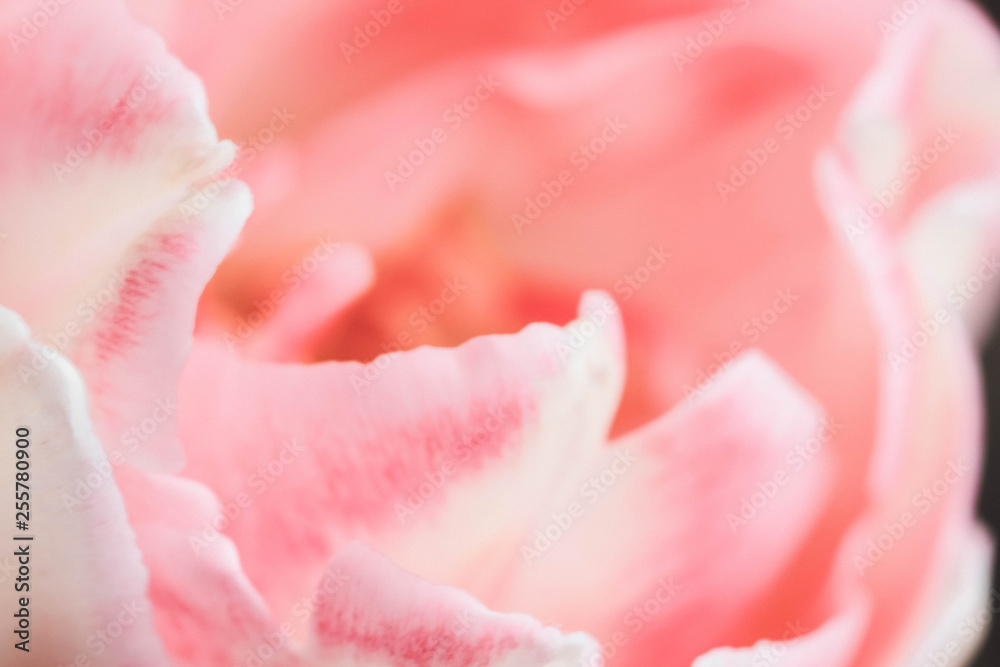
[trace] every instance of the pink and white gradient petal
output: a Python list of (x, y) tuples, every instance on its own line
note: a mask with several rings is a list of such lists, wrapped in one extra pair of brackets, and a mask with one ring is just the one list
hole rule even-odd
[(398, 568), (389, 560), (356, 542), (341, 548), (326, 569), (337, 572), (337, 589), (324, 595), (313, 617), (311, 636), (305, 651), (309, 665), (344, 664), (375, 667), (391, 665), (419, 665), (427, 667), (521, 667), (526, 665), (552, 667), (599, 667), (601, 663), (597, 642), (581, 633), (563, 634), (557, 629), (543, 626), (536, 620), (520, 614), (502, 614), (491, 611), (465, 592), (451, 587), (431, 584)]
[(563, 328), (537, 323), (517, 334), (478, 337), (454, 349), (423, 348), (384, 355), (371, 363), (331, 362), (308, 365), (249, 362), (220, 345), (198, 343), (180, 384), (180, 433), (189, 460), (183, 474), (207, 485), (226, 503), (244, 493), (253, 498), (253, 509), (224, 531), (238, 547), (247, 575), (282, 619), (339, 546), (363, 538), (406, 568), (434, 581), (443, 578), (489, 579), (496, 574), (485, 561), (496, 555), (494, 566), (517, 560), (517, 541), (540, 510), (560, 491), (556, 482), (600, 453), (622, 387), (623, 340), (615, 304), (605, 295), (588, 292), (581, 301), (580, 319)]
[[(0, 261), (0, 303), (20, 313), (38, 338), (72, 360), (87, 382), (95, 430), (112, 455), (124, 456), (133, 465), (176, 470), (183, 462), (174, 438), (174, 415), (149, 419), (162, 403), (174, 403), (176, 382), (190, 345), (197, 299), (251, 211), (247, 188), (229, 178), (216, 183), (207, 179), (234, 158), (234, 146), (218, 140), (208, 116), (204, 91), (198, 79), (167, 53), (161, 37), (131, 19), (121, 2), (97, 0), (87, 3), (57, 3), (58, 13), (24, 43), (5, 50), (0, 59), (0, 123), (6, 130), (4, 149), (0, 154)], [(19, 21), (39, 10), (34, 3), (17, 1), (0, 9), (0, 25), (9, 36)], [(145, 446), (121, 448), (122, 441), (139, 437)]]
[[(162, 667), (170, 664), (154, 626), (147, 591), (148, 575), (120, 493), (90, 421), (85, 388), (79, 375), (65, 359), (31, 341), (26, 324), (12, 311), (0, 309), (0, 421), (5, 436), (0, 451), (7, 463), (0, 473), (0, 491), (13, 502), (16, 492), (28, 501), (27, 528), (16, 534), (35, 538), (30, 541), (9, 542), (3, 557), (6, 590), (0, 601), (0, 611), (8, 621), (7, 638), (0, 647), (0, 662), (7, 664), (84, 664), (98, 660), (110, 667), (129, 667), (139, 664)], [(27, 653), (19, 651), (11, 627), (25, 597), (29, 614)], [(26, 482), (15, 479), (15, 461), (27, 461)], [(28, 431), (26, 448), (17, 448), (14, 437)], [(42, 370), (25, 373), (38, 358), (47, 362)], [(18, 591), (12, 576), (21, 567)], [(19, 451), (28, 451), (28, 458), (16, 457)], [(80, 487), (86, 491), (81, 500)]]

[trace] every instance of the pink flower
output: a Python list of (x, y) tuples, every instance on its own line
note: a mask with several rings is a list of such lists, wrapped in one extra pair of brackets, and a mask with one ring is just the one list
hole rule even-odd
[[(998, 266), (999, 45), (990, 25), (968, 4), (753, 2), (459, 4), (437, 0), (339, 3), (138, 2), (131, 9), (167, 39), (139, 26), (115, 2), (17, 2), (0, 12), (8, 46), (0, 66), (0, 232), (0, 422), (5, 443), (1, 485), (29, 508), (3, 571), (2, 614), (20, 634), (0, 644), (0, 663), (21, 665), (241, 665), (859, 666), (957, 664), (972, 654), (983, 629), (993, 543), (972, 517), (981, 449), (980, 394), (973, 345), (990, 320)], [(30, 591), (14, 588), (24, 557)]]

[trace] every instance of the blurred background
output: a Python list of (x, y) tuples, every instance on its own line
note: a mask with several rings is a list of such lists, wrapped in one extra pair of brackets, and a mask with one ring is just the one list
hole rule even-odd
[[(1000, 534), (1000, 322), (995, 322), (992, 336), (983, 354), (983, 359), (987, 408), (987, 437), (988, 447), (985, 472), (980, 495), (979, 508), (980, 515), (990, 526), (995, 536)], [(1000, 625), (994, 617), (993, 626), (979, 659), (973, 663), (974, 667), (996, 667), (1000, 663)], [(1000, 0), (984, 1), (980, 0), (980, 4), (990, 12), (995, 22), (1000, 26)], [(997, 591), (1000, 586), (1000, 560), (995, 560), (993, 577), (994, 581), (993, 590)]]
[[(986, 467), (979, 502), (979, 514), (991, 528), (995, 536), (1000, 535), (1000, 322), (996, 322), (989, 344), (983, 353), (988, 422), (987, 427), (987, 437), (988, 447), (986, 459)], [(1000, 625), (994, 617), (990, 635), (978, 660), (973, 663), (974, 667), (995, 667), (1000, 664)], [(1000, 586), (1000, 560), (994, 560), (993, 590), (997, 591)], [(996, 20), (1000, 15), (996, 8), (999, 3), (992, 3), (991, 10)]]

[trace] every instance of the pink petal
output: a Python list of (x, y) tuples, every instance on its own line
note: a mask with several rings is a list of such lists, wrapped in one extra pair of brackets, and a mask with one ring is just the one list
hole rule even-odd
[(799, 621), (786, 623), (787, 629), (779, 641), (760, 640), (751, 648), (732, 649), (728, 648), (716, 649), (700, 657), (690, 667), (787, 667), (849, 667), (864, 633), (868, 609), (862, 599), (848, 606), (818, 628), (804, 633)]
[[(147, 593), (147, 575), (110, 466), (90, 425), (83, 382), (71, 365), (53, 351), (30, 341), (28, 328), (13, 312), (0, 308), (0, 427), (3, 433), (2, 490), (10, 505), (5, 517), (6, 535), (2, 561), (4, 588), (0, 607), (6, 626), (0, 652), (0, 662), (7, 665), (96, 664), (118, 666), (169, 664), (154, 628)], [(15, 639), (13, 634), (24, 597), (27, 601), (29, 636)], [(15, 492), (26, 502), (27, 529), (15, 530)], [(15, 479), (19, 461), (28, 461), (27, 482)], [(27, 654), (15, 648), (15, 642), (28, 638)], [(26, 428), (28, 446), (16, 445)], [(28, 459), (15, 455), (27, 450)], [(16, 555), (24, 548), (28, 556)], [(33, 540), (16, 540), (29, 535)]]
[(317, 590), (316, 596), (320, 601), (313, 620), (312, 655), (317, 659), (363, 665), (402, 664), (424, 667), (494, 667), (522, 665), (545, 665), (549, 667), (597, 667), (601, 664), (596, 642), (580, 633), (563, 636), (556, 628), (546, 628), (527, 615), (494, 613), (463, 591), (443, 586), (437, 586), (396, 568), (389, 560), (356, 543), (341, 548), (326, 569), (336, 573), (336, 584)]
[[(325, 331), (343, 310), (371, 286), (374, 269), (370, 255), (360, 246), (336, 244), (328, 238), (318, 240), (309, 253), (297, 261), (282, 276), (282, 287), (268, 291), (259, 299), (253, 300), (254, 308), (249, 312), (233, 318), (217, 314), (207, 319), (207, 326), (229, 326), (221, 336), (231, 351), (238, 351), (247, 358), (283, 362), (309, 362), (323, 341)], [(252, 290), (252, 279), (240, 282), (240, 290)]]
[[(657, 416), (734, 354), (752, 344), (744, 329), (785, 288), (801, 296), (789, 313), (753, 340), (810, 391), (845, 428), (829, 447), (842, 461), (835, 483), (840, 502), (828, 504), (810, 541), (790, 564), (774, 594), (755, 603), (776, 613), (728, 642), (746, 645), (779, 631), (783, 613), (806, 609), (815, 617), (831, 571), (831, 554), (838, 544), (879, 537), (884, 521), (894, 522), (915, 492), (947, 470), (947, 456), (975, 457), (975, 390), (966, 334), (945, 331), (905, 369), (891, 369), (885, 357), (917, 329), (935, 289), (952, 289), (957, 269), (974, 272), (978, 258), (966, 251), (993, 235), (995, 183), (977, 155), (995, 154), (995, 117), (988, 99), (950, 109), (914, 103), (922, 82), (892, 72), (920, 72), (930, 60), (935, 39), (917, 34), (927, 25), (968, 12), (952, 2), (913, 20), (911, 34), (882, 39), (876, 23), (891, 13), (891, 2), (826, 5), (785, 2), (756, 6), (696, 64), (700, 71), (675, 74), (672, 59), (704, 17), (648, 24), (580, 42), (477, 52), (474, 59), (441, 57), (434, 66), (381, 72), (367, 84), (334, 90), (318, 104), (295, 108), (299, 122), (254, 164), (247, 179), (264, 182), (266, 173), (288, 171), (294, 185), (268, 202), (248, 231), (247, 242), (220, 272), (218, 295), (280, 246), (280, 263), (320, 233), (373, 244), (383, 252), (377, 261), (392, 265), (415, 237), (431, 248), (441, 239), (487, 237), (483, 275), (478, 276), (508, 309), (483, 322), (484, 331), (514, 331), (529, 319), (567, 317), (580, 288), (601, 285), (610, 290), (644, 261), (649, 244), (669, 240), (673, 260), (623, 306), (634, 359), (619, 430)], [(938, 274), (909, 276), (898, 250), (881, 248), (871, 266), (854, 267), (837, 244), (843, 230), (828, 227), (828, 211), (817, 196), (810, 167), (831, 136), (875, 56), (889, 44), (888, 55), (869, 82), (880, 113), (896, 114), (891, 102), (921, 113), (906, 120), (917, 142), (955, 112), (974, 137), (972, 153), (955, 150), (955, 166), (922, 179), (897, 228), (915, 230), (907, 250), (924, 266), (929, 249), (950, 248)], [(970, 479), (925, 517), (906, 548), (898, 547), (861, 579), (874, 597), (863, 662), (880, 666), (902, 655), (901, 631), (920, 621), (899, 609), (921, 610), (958, 563), (952, 553), (968, 529), (974, 483)], [(460, 100), (483, 72), (497, 73), (501, 84), (494, 98), (392, 197), (387, 197), (384, 172), (441, 120), (441, 100)], [(259, 70), (232, 77), (197, 46), (197, 36), (181, 36), (229, 110), (227, 126), (236, 137), (264, 128), (276, 100), (306, 100), (306, 85), (319, 79), (311, 68), (285, 88), (268, 86), (245, 114), (246, 92)], [(717, 166), (737, 163), (820, 83), (827, 83), (834, 96), (730, 202), (707, 197), (727, 174)], [(630, 130), (520, 235), (510, 220), (599, 128), (606, 117), (621, 115)], [(942, 80), (961, 82), (965, 64), (991, 63), (994, 37), (975, 37), (937, 72)], [(229, 14), (234, 52), (262, 27), (257, 14)], [(281, 29), (290, 41), (317, 15), (307, 8), (291, 10)], [(961, 237), (974, 239), (961, 249), (939, 242), (965, 212)], [(879, 169), (862, 166), (860, 153), (851, 155), (859, 192)], [(555, 277), (559, 285), (525, 309), (523, 302)], [(399, 20), (400, 42), (424, 39)], [(327, 351), (329, 358), (370, 358), (340, 348)], [(386, 50), (376, 64), (400, 59), (385, 40)], [(971, 107), (987, 111), (980, 120), (961, 115)], [(481, 331), (449, 332), (453, 343)], [(401, 330), (387, 316), (381, 333)], [(854, 207), (868, 203), (863, 195), (845, 198)], [(328, 24), (318, 20), (315, 34), (329, 35)], [(238, 295), (237, 311), (254, 297)], [(385, 339), (372, 334), (369, 352)], [(396, 123), (401, 106), (413, 112)], [(358, 81), (369, 74), (359, 61)], [(434, 566), (418, 553), (421, 568)]]
[[(422, 70), (432, 70), (455, 58), (473, 58), (483, 54), (545, 42), (560, 45), (571, 44), (650, 21), (691, 16), (713, 4), (704, 0), (673, 0), (665, 3), (629, 2), (606, 6), (595, 5), (574, 13), (571, 20), (549, 18), (556, 6), (537, 0), (516, 0), (488, 6), (472, 6), (448, 0), (393, 5), (392, 15), (383, 1), (361, 0), (322, 6), (308, 0), (293, 0), (279, 6), (223, 3), (207, 6), (197, 0), (171, 0), (167, 2), (129, 1), (135, 12), (156, 26), (176, 53), (204, 79), (225, 135), (236, 139), (266, 126), (273, 107), (286, 105), (299, 115), (297, 133), (373, 90)], [(379, 32), (376, 39), (363, 41), (365, 27)], [(316, 89), (317, 81), (338, 81), (338, 86)], [(237, 60), (222, 54), (241, 54)], [(253, 47), (267, 42), (267, 50)]]
[(0, 123), (9, 135), (0, 154), (0, 218), (8, 235), (0, 245), (0, 301), (22, 314), (40, 339), (69, 357), (83, 374), (92, 403), (94, 427), (116, 465), (125, 460), (138, 465), (178, 468), (182, 460), (173, 438), (173, 415), (162, 405), (175, 403), (175, 385), (189, 345), (197, 298), (251, 209), (246, 189), (227, 178), (213, 183), (206, 179), (232, 159), (233, 146), (219, 142), (207, 117), (204, 93), (197, 79), (166, 53), (160, 38), (132, 21), (117, 2), (79, 3), (55, 3), (58, 14), (50, 19), (34, 2), (17, 2), (6, 8), (0, 23), (11, 44), (0, 59)]
[(993, 551), (993, 540), (980, 528), (971, 531), (964, 541), (960, 542), (954, 569), (947, 570), (939, 583), (938, 595), (926, 607), (929, 618), (913, 628), (914, 645), (908, 660), (901, 663), (907, 667), (924, 667), (929, 660), (957, 665), (971, 661), (988, 631), (998, 604), (997, 594), (991, 590)]
[(687, 665), (699, 654), (729, 638), (752, 633), (766, 620), (751, 614), (803, 547), (823, 509), (833, 473), (829, 441), (840, 429), (838, 424), (821, 418), (817, 405), (763, 355), (748, 352), (719, 375), (700, 397), (689, 401), (635, 433), (622, 437), (583, 476), (568, 476), (567, 493), (550, 505), (522, 537), (521, 560), (496, 591), (498, 608), (525, 611), (545, 622), (587, 631), (600, 639), (609, 665)]
[(174, 664), (204, 667), (247, 662), (254, 655), (272, 656), (269, 665), (279, 667), (297, 664), (291, 640), (294, 631), (277, 623), (266, 604), (243, 573), (238, 552), (230, 540), (216, 530), (228, 523), (227, 514), (233, 509), (224, 506), (203, 485), (187, 480), (124, 468), (117, 474), (128, 511), (150, 576), (149, 595), (156, 627)]
[[(439, 339), (429, 335), (417, 342), (454, 345), (475, 335), (517, 331), (529, 321), (564, 321), (572, 316), (578, 293), (597, 286), (620, 296), (630, 339), (629, 382), (615, 433), (649, 421), (678, 401), (734, 346), (760, 345), (837, 415), (850, 415), (840, 441), (862, 461), (870, 441), (870, 409), (876, 387), (870, 364), (849, 361), (873, 357), (871, 322), (860, 321), (846, 344), (833, 325), (863, 308), (858, 287), (816, 204), (808, 167), (882, 42), (874, 24), (890, 4), (854, 3), (849, 12), (813, 3), (789, 2), (777, 6), (753, 5), (690, 70), (678, 71), (673, 58), (702, 27), (703, 14), (633, 25), (570, 44), (548, 44), (542, 35), (528, 46), (443, 61), (438, 67), (410, 72), (290, 129), (254, 158), (245, 175), (251, 185), (265, 184), (273, 161), (292, 173), (293, 188), (259, 208), (248, 224), (244, 244), (221, 266), (212, 296), (231, 295), (248, 271), (283, 271), (293, 253), (319, 234), (367, 244), (377, 250), (378, 277), (360, 318), (347, 320), (346, 328), (376, 320), (364, 343), (332, 347), (323, 358), (369, 360), (379, 353), (379, 344), (404, 329), (409, 309), (385, 316), (382, 297), (403, 291), (410, 276), (433, 259), (435, 271), (473, 258), (482, 272), (474, 277), (492, 306)], [(715, 186), (784, 116), (806, 101), (822, 82), (834, 95), (734, 200), (722, 202)], [(439, 126), (449, 129), (445, 143), (399, 188), (390, 193), (385, 177), (415, 146), (414, 141)], [(521, 234), (511, 222), (562, 170), (569, 170), (574, 182)], [(453, 131), (441, 115), (481, 85), (481, 76), (500, 84), (469, 120)], [(789, 314), (756, 338), (743, 333), (750, 320), (768, 308), (782, 289), (799, 296)], [(579, 150), (617, 117), (628, 127), (598, 159), (579, 172)], [(673, 253), (669, 263), (638, 291), (626, 291), (623, 279), (647, 262), (652, 247)], [(234, 44), (245, 44), (229, 21), (257, 22), (236, 12), (227, 15)], [(241, 125), (237, 137), (266, 126), (266, 115)], [(801, 24), (823, 25), (824, 30), (804, 40)], [(255, 295), (243, 294), (234, 307), (248, 310)], [(406, 40), (416, 24), (400, 23), (398, 35)], [(846, 401), (845, 385), (859, 393)], [(271, 105), (251, 112), (272, 114)], [(221, 68), (213, 77), (225, 86)], [(457, 245), (449, 256), (438, 249)]]
[[(443, 63), (357, 97), (321, 123), (308, 120), (282, 138), (283, 148), (264, 152), (246, 178), (263, 180), (272, 159), (296, 173), (295, 188), (270, 202), (248, 226), (247, 241), (219, 272), (220, 293), (277, 247), (289, 252), (320, 232), (373, 245), (381, 275), (410, 277), (427, 259), (423, 249), (452, 248), (433, 257), (435, 267), (459, 266), (470, 253), (484, 269), (475, 276), (500, 306), (473, 331), (457, 327), (443, 332), (443, 342), (454, 343), (484, 331), (514, 331), (531, 319), (566, 320), (580, 289), (600, 286), (621, 296), (630, 345), (629, 381), (615, 431), (619, 433), (664, 413), (738, 353), (758, 345), (821, 402), (843, 429), (828, 447), (841, 460), (835, 483), (841, 502), (826, 505), (818, 527), (761, 606), (777, 611), (738, 639), (751, 643), (782, 622), (782, 611), (810, 604), (822, 593), (834, 550), (864, 507), (879, 397), (877, 323), (866, 308), (866, 287), (843, 252), (816, 197), (811, 166), (883, 43), (875, 25), (892, 3), (837, 5), (790, 2), (752, 6), (689, 71), (679, 72), (673, 60), (705, 17), (650, 22), (565, 47), (542, 44)], [(500, 83), (492, 98), (390, 197), (385, 176), (425, 133), (439, 125), (450, 100), (461, 100), (491, 73)], [(723, 202), (716, 187), (764, 138), (777, 136), (775, 125), (824, 87), (832, 94), (803, 125), (736, 196)], [(384, 314), (376, 297), (394, 292), (401, 282), (375, 283), (370, 305), (344, 327), (375, 320), (364, 355), (344, 346), (331, 348), (325, 358), (372, 358), (381, 342), (400, 331), (399, 314)], [(511, 219), (565, 168), (574, 181), (528, 228), (516, 229)], [(612, 122), (628, 126), (598, 159), (581, 172), (570, 158)], [(671, 252), (671, 259), (637, 291), (625, 283), (648, 260), (652, 248)], [(751, 326), (786, 292), (795, 305), (764, 328)], [(389, 548), (377, 545), (405, 567), (426, 574)], [(399, 122), (398, 108), (412, 112)], [(803, 23), (824, 29), (802, 31)]]
[(114, 466), (124, 462), (149, 469), (179, 470), (183, 463), (183, 453), (176, 440), (177, 384), (190, 350), (197, 303), (204, 286), (233, 241), (250, 209), (250, 195), (243, 184), (235, 182), (222, 189), (190, 190), (192, 201), (211, 195), (206, 206), (195, 215), (180, 207), (158, 219), (125, 253), (118, 270), (121, 280), (112, 290), (115, 301), (99, 313), (70, 345), (70, 355), (84, 375), (93, 405), (92, 411)]
[[(280, 618), (286, 615), (337, 547), (353, 539), (378, 534), (379, 545), (405, 544), (407, 532), (418, 531), (429, 541), (413, 545), (409, 555), (442, 572), (468, 571), (470, 555), (482, 551), (484, 544), (501, 543), (515, 560), (519, 533), (553, 495), (552, 481), (600, 450), (622, 386), (622, 336), (615, 306), (605, 295), (586, 294), (581, 303), (581, 320), (562, 328), (536, 323), (517, 335), (477, 338), (456, 349), (423, 348), (384, 356), (369, 364), (330, 362), (305, 366), (249, 362), (219, 346), (197, 344), (180, 386), (180, 436), (190, 460), (184, 474), (208, 484), (225, 505), (244, 494), (253, 502), (226, 531), (238, 548), (247, 573)], [(495, 492), (514, 487), (518, 494), (498, 504)], [(418, 495), (431, 483), (429, 501)]]
[(840, 142), (861, 180), (865, 197), (842, 228), (849, 240), (859, 237), (871, 223), (891, 229), (901, 239), (929, 308), (956, 310), (981, 336), (991, 322), (1000, 282), (992, 280), (997, 270), (992, 253), (1000, 247), (1000, 172), (995, 157), (1000, 149), (1000, 137), (995, 120), (1000, 110), (1000, 46), (993, 23), (968, 2), (945, 2), (928, 6), (887, 40), (885, 50), (854, 99), (843, 124)]
[[(878, 665), (901, 661), (913, 649), (913, 636), (925, 636), (932, 615), (928, 610), (940, 600), (941, 582), (955, 580), (974, 525), (974, 505), (981, 451), (981, 392), (970, 333), (953, 313), (946, 323), (920, 331), (927, 309), (904, 257), (886, 229), (874, 226), (851, 246), (859, 273), (868, 284), (871, 308), (879, 324), (881, 401), (873, 455), (869, 470), (868, 508), (845, 536), (838, 558), (838, 569), (852, 568), (872, 599), (872, 618), (857, 664)], [(820, 162), (816, 175), (832, 224), (843, 224), (863, 199), (858, 177), (843, 162), (827, 154)], [(914, 347), (909, 353), (904, 347), (908, 340)]]
[[(186, 186), (222, 168), (233, 156), (232, 146), (219, 143), (206, 115), (204, 94), (197, 79), (166, 53), (159, 37), (131, 21), (118, 2), (99, 2), (102, 12), (75, 2), (59, 6), (58, 20), (53, 19), (20, 49), (5, 48), (0, 67), (4, 103), (0, 109), (0, 121), (10, 135), (0, 156), (0, 215), (19, 224), (4, 227), (10, 236), (0, 248), (5, 268), (0, 288), (5, 300), (48, 338), (71, 318), (81, 319), (75, 308), (106, 286), (120, 255), (152, 221), (187, 197)], [(3, 30), (18, 33), (33, 12), (41, 11), (33, 2), (18, 2), (4, 11)]]

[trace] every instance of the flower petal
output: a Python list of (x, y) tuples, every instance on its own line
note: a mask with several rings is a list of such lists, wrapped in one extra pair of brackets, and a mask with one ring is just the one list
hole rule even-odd
[[(853, 569), (872, 600), (871, 622), (857, 662), (861, 665), (895, 664), (906, 658), (915, 638), (924, 637), (935, 622), (933, 608), (941, 598), (941, 587), (956, 579), (975, 524), (974, 507), (981, 453), (981, 392), (971, 335), (955, 312), (930, 313), (903, 254), (889, 229), (877, 225), (850, 244), (845, 241), (868, 288), (869, 304), (879, 326), (881, 396), (873, 451), (869, 466), (867, 507), (844, 537), (838, 557), (838, 569)], [(861, 179), (846, 162), (826, 153), (818, 162), (817, 183), (833, 226), (849, 221), (864, 197)]]
[(761, 640), (751, 648), (732, 649), (728, 648), (716, 649), (698, 658), (690, 667), (758, 667), (762, 665), (769, 667), (849, 667), (860, 643), (867, 619), (867, 608), (863, 602), (856, 602), (815, 630), (801, 636), (794, 634), (797, 629), (791, 622), (784, 639), (778, 642)]
[(180, 470), (184, 456), (176, 438), (176, 416), (177, 384), (191, 347), (198, 299), (208, 280), (234, 240), (250, 210), (250, 195), (244, 184), (234, 182), (224, 187), (212, 186), (190, 191), (191, 201), (207, 201), (201, 211), (189, 212), (184, 202), (155, 222), (125, 253), (116, 275), (118, 279), (108, 290), (113, 301), (78, 331), (77, 337), (69, 344), (69, 354), (84, 376), (93, 404), (92, 411), (99, 434), (107, 445), (114, 464), (126, 463), (152, 470)]
[[(609, 665), (688, 665), (697, 655), (731, 638), (754, 632), (759, 619), (748, 613), (770, 591), (807, 540), (824, 508), (834, 471), (829, 449), (839, 424), (823, 419), (817, 405), (765, 356), (750, 351), (718, 375), (702, 396), (689, 400), (642, 429), (618, 439), (587, 474), (568, 478), (569, 492), (549, 507), (536, 527), (522, 538), (522, 560), (499, 592), (491, 607), (527, 612), (543, 621), (589, 632), (601, 640)], [(600, 609), (586, 602), (600, 599)]]
[(908, 667), (923, 667), (931, 660), (942, 661), (941, 655), (948, 664), (959, 665), (971, 661), (989, 630), (996, 608), (997, 593), (990, 591), (993, 556), (993, 540), (980, 527), (972, 530), (958, 550), (956, 567), (942, 578), (939, 595), (928, 607), (929, 621), (920, 625), (914, 646), (907, 661), (900, 663)]
[(268, 607), (243, 573), (238, 553), (229, 539), (219, 534), (217, 526), (224, 527), (229, 507), (223, 507), (204, 485), (176, 477), (123, 468), (117, 474), (130, 518), (150, 576), (149, 597), (156, 626), (173, 663), (194, 667), (209, 667), (249, 660), (248, 655), (267, 650), (275, 667), (296, 664), (290, 637), (273, 618)]
[(240, 550), (248, 575), (280, 617), (285, 616), (338, 546), (354, 539), (372, 537), (380, 551), (408, 554), (404, 567), (416, 568), (431, 581), (441, 577), (491, 575), (476, 564), (492, 552), (517, 558), (517, 538), (555, 492), (552, 483), (599, 452), (622, 387), (622, 335), (615, 305), (605, 295), (586, 294), (581, 302), (581, 319), (563, 328), (538, 323), (515, 335), (477, 338), (455, 349), (424, 348), (385, 355), (368, 364), (330, 362), (305, 366), (249, 362), (219, 346), (197, 345), (181, 382), (180, 434), (190, 460), (184, 474), (207, 484), (227, 504), (243, 494), (253, 501), (226, 531)]
[(117, 463), (179, 469), (182, 458), (174, 440), (173, 414), (161, 406), (175, 402), (175, 387), (189, 344), (198, 297), (250, 211), (248, 192), (238, 183), (206, 181), (233, 157), (233, 146), (218, 141), (206, 113), (204, 93), (197, 79), (166, 53), (159, 37), (131, 20), (119, 2), (73, 3), (52, 5), (58, 13), (37, 28), (37, 15), (46, 16), (33, 2), (17, 2), (4, 8), (0, 21), (6, 35), (22, 36), (0, 59), (0, 124), (10, 132), (0, 156), (0, 217), (7, 235), (0, 244), (0, 302), (22, 314), (37, 336), (72, 360), (87, 382), (95, 430)]
[[(168, 665), (168, 661), (154, 628), (147, 593), (147, 575), (110, 466), (90, 426), (84, 387), (78, 374), (64, 358), (29, 340), (29, 331), (21, 319), (9, 310), (0, 308), (0, 427), (3, 439), (0, 487), (10, 502), (2, 565), (5, 584), (0, 599), (0, 610), (7, 625), (0, 653), (3, 664), (85, 664), (99, 660), (103, 666)], [(28, 613), (27, 653), (18, 650), (11, 629), (26, 597)], [(15, 492), (26, 505), (22, 517), (14, 517)], [(14, 445), (26, 428), (28, 446)], [(15, 518), (23, 519), (28, 527), (15, 531)], [(46, 362), (41, 371), (31, 368), (37, 358)], [(21, 470), (27, 480), (17, 480), (14, 474)], [(24, 460), (28, 468), (14, 466)]]
[(596, 667), (601, 664), (597, 644), (581, 632), (563, 636), (555, 628), (546, 628), (528, 616), (492, 612), (466, 593), (446, 586), (433, 585), (397, 568), (387, 559), (356, 543), (341, 548), (326, 569), (337, 573), (336, 589), (316, 592), (320, 602), (314, 617), (311, 653), (316, 659), (362, 665), (409, 664), (431, 667), (464, 667), (472, 664), (487, 667), (514, 667), (532, 665), (551, 667)]
[[(615, 428), (617, 435), (652, 419), (674, 404), (734, 347), (761, 346), (837, 415), (847, 416), (842, 448), (858, 453), (844, 484), (857, 477), (868, 448), (875, 383), (869, 360), (874, 359), (870, 321), (859, 319), (845, 342), (837, 323), (864, 307), (856, 282), (813, 197), (809, 164), (882, 43), (875, 24), (891, 3), (851, 3), (851, 11), (801, 1), (776, 4), (750, 4), (690, 68), (679, 71), (676, 58), (717, 10), (617, 29), (573, 44), (529, 43), (527, 47), (448, 60), (357, 96), (313, 127), (281, 136), (282, 147), (268, 148), (245, 176), (250, 183), (266, 182), (272, 159), (292, 171), (294, 188), (260, 208), (248, 223), (244, 243), (222, 264), (207, 298), (232, 297), (244, 275), (321, 233), (373, 247), (379, 271), (366, 314), (384, 315), (380, 297), (396, 295), (414, 273), (442, 271), (441, 248), (453, 243), (455, 265), (474, 257), (491, 306), (441, 340), (425, 333), (416, 343), (455, 344), (479, 334), (517, 331), (530, 321), (565, 321), (572, 317), (579, 291), (599, 287), (620, 297), (629, 336), (628, 386)], [(372, 359), (383, 342), (405, 328), (412, 307), (376, 319), (371, 336), (350, 336), (370, 318), (346, 319), (339, 339), (353, 342), (327, 350), (326, 359)], [(769, 137), (782, 147), (735, 197), (723, 202), (717, 187)], [(791, 292), (796, 303), (772, 325), (752, 326), (782, 292)], [(821, 106), (801, 128), (774, 127), (808, 101)], [(673, 255), (635, 291), (626, 281), (645, 273), (656, 249)], [(425, 161), (414, 144), (441, 127), (447, 137)], [(406, 170), (411, 153), (422, 163), (393, 191), (386, 176)], [(444, 115), (471, 97), (477, 109), (459, 123)], [(244, 294), (236, 308), (248, 307), (255, 295)], [(802, 24), (822, 26), (803, 39)], [(418, 297), (426, 301), (434, 282)], [(572, 183), (558, 183), (563, 170)]]
[[(371, 286), (374, 269), (370, 255), (360, 246), (335, 244), (328, 239), (320, 239), (313, 250), (284, 273), (281, 288), (268, 291), (258, 300), (253, 301), (254, 309), (240, 316), (227, 318), (219, 314), (206, 318), (207, 326), (217, 327), (229, 322), (232, 329), (224, 333), (223, 338), (232, 352), (238, 350), (247, 358), (278, 362), (311, 361), (330, 323), (353, 301)], [(247, 289), (252, 280), (244, 280), (240, 289)]]
[[(1000, 168), (995, 157), (1000, 151), (1000, 135), (995, 120), (1000, 110), (1000, 41), (990, 20), (969, 2), (945, 2), (927, 6), (886, 40), (886, 47), (853, 100), (843, 122), (840, 142), (858, 175), (865, 196), (842, 227), (850, 240), (863, 235), (871, 224), (884, 227), (901, 240), (926, 301), (933, 309), (958, 305), (975, 332), (982, 336), (990, 323), (1000, 283), (991, 279), (999, 272), (992, 255), (1000, 246)], [(984, 269), (971, 287), (966, 286), (979, 269)]]
[[(33, 328), (47, 336), (82, 318), (76, 308), (99, 295), (119, 257), (150, 222), (182, 200), (187, 186), (225, 166), (233, 157), (233, 146), (219, 143), (207, 117), (205, 95), (197, 79), (165, 52), (162, 40), (130, 19), (120, 2), (99, 1), (100, 12), (85, 3), (58, 4), (58, 14), (20, 48), (5, 49), (0, 62), (0, 123), (9, 131), (0, 157), (0, 211), (8, 236), (0, 251), (5, 270), (0, 279), (0, 293), (4, 302), (22, 314)], [(0, 16), (4, 34), (20, 33), (22, 20), (31, 26), (31, 14), (40, 12), (34, 2), (18, 0)]]
[[(288, 105), (301, 115), (302, 124), (309, 126), (378, 87), (385, 86), (416, 71), (432, 69), (454, 58), (474, 58), (484, 52), (523, 47), (535, 43), (569, 44), (649, 21), (672, 17), (690, 17), (714, 4), (708, 0), (672, 0), (658, 3), (629, 2), (608, 6), (593, 5), (568, 17), (555, 11), (555, 6), (540, 0), (515, 0), (488, 6), (469, 6), (444, 0), (432, 0), (423, 4), (401, 2), (389, 8), (380, 0), (360, 0), (320, 6), (310, 0), (292, 0), (277, 7), (219, 1), (210, 6), (196, 0), (173, 0), (151, 3), (147, 0), (130, 0), (130, 6), (168, 38), (171, 48), (205, 80), (223, 130), (238, 138), (265, 126), (272, 107)], [(317, 88), (316, 81), (338, 81), (338, 86)], [(267, 42), (267, 50), (254, 47)]]

